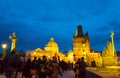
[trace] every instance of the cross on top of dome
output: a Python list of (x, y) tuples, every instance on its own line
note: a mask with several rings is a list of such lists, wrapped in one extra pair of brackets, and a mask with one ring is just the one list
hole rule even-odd
[(51, 40), (49, 41), (53, 41), (54, 43), (54, 38), (53, 37), (49, 39)]

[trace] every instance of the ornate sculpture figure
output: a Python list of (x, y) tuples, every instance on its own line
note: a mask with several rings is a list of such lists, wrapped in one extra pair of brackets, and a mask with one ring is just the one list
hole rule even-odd
[(111, 31), (110, 37), (111, 37), (113, 49), (113, 57), (114, 55), (115, 50), (114, 45), (114, 32)]
[(17, 38), (16, 37), (16, 33), (14, 32), (13, 31), (12, 35), (9, 36), (9, 38), (11, 41), (11, 52), (14, 48), (15, 50)]
[(107, 41), (107, 45), (104, 49), (102, 53), (103, 62), (103, 66), (113, 66), (118, 65), (118, 59), (115, 52), (114, 41), (114, 36), (113, 38), (114, 34), (112, 31), (110, 35), (112, 41), (110, 42), (111, 41)]

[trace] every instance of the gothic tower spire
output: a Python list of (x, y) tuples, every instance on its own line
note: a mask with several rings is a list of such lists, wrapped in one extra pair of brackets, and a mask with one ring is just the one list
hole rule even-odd
[(83, 34), (82, 25), (78, 25), (76, 32), (76, 36), (78, 37), (83, 36)]

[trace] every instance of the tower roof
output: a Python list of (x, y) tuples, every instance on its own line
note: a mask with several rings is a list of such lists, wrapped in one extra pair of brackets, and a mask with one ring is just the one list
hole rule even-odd
[(83, 36), (83, 34), (82, 25), (78, 25), (76, 32), (76, 36), (78, 37)]

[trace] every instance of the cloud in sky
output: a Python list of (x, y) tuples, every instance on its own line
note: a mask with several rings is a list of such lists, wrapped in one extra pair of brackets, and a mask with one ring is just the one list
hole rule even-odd
[(119, 35), (120, 24), (119, 19), (120, 21), (120, 13), (119, 9), (120, 5), (120, 1), (118, 0), (111, 0), (107, 1), (103, 0), (91, 0), (93, 1), (87, 0), (38, 0), (1, 0), (0, 3), (0, 44), (4, 41), (6, 41), (10, 42), (8, 38), (8, 37), (12, 32), (16, 32), (18, 39), (17, 48), (19, 49), (23, 49), (27, 50), (32, 49), (39, 47), (43, 48), (47, 42), (48, 42), (50, 37), (55, 37), (55, 41), (58, 43), (60, 50), (64, 51), (65, 49), (69, 50), (72, 49), (72, 35), (76, 33), (75, 32), (77, 27), (77, 25), (82, 24), (84, 33), (87, 31), (89, 32), (90, 40), (90, 47), (96, 50), (102, 50), (106, 43), (106, 40), (110, 40), (109, 36), (111, 31), (115, 32), (115, 46), (117, 50), (120, 50), (119, 41), (120, 43), (120, 33)]

